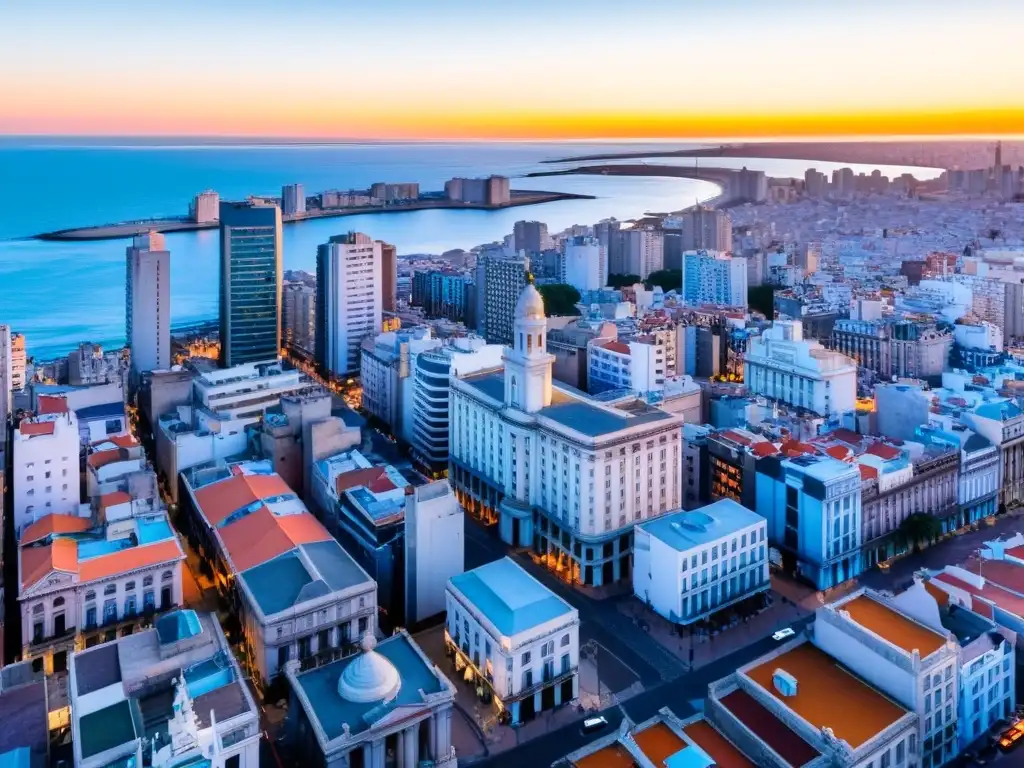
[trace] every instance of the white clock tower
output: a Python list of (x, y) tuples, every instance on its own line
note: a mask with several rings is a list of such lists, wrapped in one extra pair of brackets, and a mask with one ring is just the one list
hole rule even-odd
[(517, 302), (515, 310), (513, 347), (506, 347), (503, 357), (505, 381), (505, 405), (529, 413), (534, 413), (551, 404), (552, 394), (552, 368), (555, 357), (546, 351), (546, 334), (547, 324), (542, 297), (534, 285), (531, 275)]

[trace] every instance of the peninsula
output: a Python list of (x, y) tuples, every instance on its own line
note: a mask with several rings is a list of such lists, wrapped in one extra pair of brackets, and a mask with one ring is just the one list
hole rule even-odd
[[(454, 197), (444, 192), (418, 194), (415, 198), (377, 201), (368, 194), (344, 193), (350, 200), (359, 197), (355, 204), (326, 207), (322, 204), (328, 192), (308, 199), (308, 206), (304, 210), (292, 212), (282, 208), (282, 223), (293, 224), (312, 220), (359, 215), (384, 214), (436, 209), (457, 210), (496, 210), (572, 199), (593, 199), (592, 195), (532, 190), (506, 190), (507, 195), (496, 201), (485, 198), (476, 200)], [(220, 222), (215, 218), (197, 220), (194, 215), (176, 217), (165, 217), (66, 229), (38, 234), (35, 239), (51, 241), (88, 241), (130, 238), (148, 232), (172, 233), (214, 229), (218, 228)], [(281, 203), (282, 199), (257, 196), (256, 199), (271, 200)]]

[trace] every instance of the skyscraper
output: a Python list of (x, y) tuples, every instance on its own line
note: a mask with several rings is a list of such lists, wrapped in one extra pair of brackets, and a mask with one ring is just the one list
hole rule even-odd
[(747, 260), (740, 258), (734, 258), (719, 252), (691, 251), (683, 254), (683, 268), (682, 297), (685, 302), (692, 305), (709, 304), (739, 307), (747, 307)]
[(274, 361), (279, 355), (281, 335), (280, 307), (282, 287), (281, 212), (276, 205), (257, 202), (221, 202), (220, 207), (220, 333), (222, 366), (229, 367), (245, 363)]
[(664, 239), (662, 231), (650, 229), (635, 229), (622, 231), (620, 235), (622, 243), (622, 265), (624, 274), (639, 275), (640, 279), (645, 279), (653, 272), (662, 270), (664, 265)]
[(396, 312), (397, 290), (397, 251), (396, 246), (378, 240), (381, 247), (381, 254), (382, 306), (384, 312)]
[(10, 413), (12, 392), (12, 367), (11, 344), (11, 334), (9, 325), (0, 325), (0, 457), (3, 456), (6, 439), (6, 422)]
[(514, 224), (513, 237), (513, 246), (516, 251), (524, 250), (530, 253), (538, 253), (548, 246), (548, 232), (546, 223), (535, 221), (519, 221)]
[(287, 185), (282, 188), (282, 213), (285, 215), (291, 215), (304, 214), (306, 211), (306, 199), (302, 183)]
[(126, 342), (131, 350), (131, 369), (133, 381), (143, 372), (166, 369), (170, 366), (170, 276), (169, 253), (166, 249), (164, 236), (156, 232), (134, 237), (131, 247), (126, 248)]
[(681, 218), (681, 247), (683, 251), (703, 249), (730, 252), (732, 251), (732, 230), (730, 217), (723, 211), (712, 209), (705, 206), (697, 206), (684, 214)]
[(326, 243), (319, 246), (317, 258), (316, 361), (323, 372), (339, 375), (360, 371), (360, 349), (363, 338), (380, 333), (382, 316), (381, 241), (375, 242), (365, 234), (350, 232), (344, 235), (334, 236)]
[(606, 267), (604, 260), (606, 253), (596, 238), (578, 236), (565, 240), (561, 276), (561, 282), (575, 286), (579, 291), (601, 289), (606, 283)]
[(299, 283), (286, 283), (283, 290), (283, 317), (282, 321), (284, 345), (291, 349), (313, 354), (315, 347), (315, 326), (316, 292), (315, 288)]
[(484, 334), (488, 343), (512, 343), (513, 333), (516, 303), (527, 282), (527, 272), (530, 266), (530, 259), (522, 256), (506, 257), (491, 255), (483, 258), (485, 275), (484, 286), (484, 315), (481, 323), (484, 328)]

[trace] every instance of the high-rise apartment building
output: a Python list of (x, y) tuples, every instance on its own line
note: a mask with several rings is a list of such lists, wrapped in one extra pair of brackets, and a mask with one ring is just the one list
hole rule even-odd
[(527, 272), (531, 266), (528, 256), (504, 257), (492, 255), (485, 258), (484, 313), (482, 321), (477, 320), (483, 327), (485, 337), (488, 343), (511, 343), (513, 339), (513, 329), (516, 303), (527, 282)]
[(745, 167), (736, 173), (733, 184), (733, 190), (734, 196), (742, 200), (755, 203), (764, 202), (767, 198), (767, 178), (764, 171), (752, 171)]
[(683, 254), (682, 261), (683, 272), (682, 287), (682, 299), (689, 304), (709, 304), (742, 307), (747, 307), (748, 264), (746, 259), (731, 257), (725, 253), (714, 251), (690, 251)]
[(313, 287), (299, 283), (287, 283), (283, 289), (283, 340), (286, 347), (313, 354), (315, 343), (316, 291)]
[(396, 246), (379, 240), (381, 248), (381, 283), (382, 307), (384, 312), (395, 312), (397, 300), (397, 251)]
[(256, 202), (225, 202), (220, 205), (220, 321), (221, 366), (230, 367), (245, 363), (274, 361), (279, 355), (281, 336), (282, 251), (281, 212), (277, 206)]
[(664, 248), (663, 231), (651, 229), (634, 229), (620, 232), (621, 244), (621, 257), (623, 274), (639, 275), (641, 279), (646, 279), (651, 273), (663, 269), (664, 263)]
[(547, 226), (544, 222), (532, 221), (519, 221), (514, 224), (513, 235), (513, 247), (517, 252), (524, 250), (530, 253), (538, 253), (546, 248), (549, 240)]
[(13, 392), (19, 392), (25, 389), (27, 384), (26, 375), (27, 358), (26, 353), (25, 336), (20, 333), (11, 333), (11, 383)]
[(304, 214), (306, 211), (306, 200), (302, 184), (292, 184), (282, 187), (282, 213), (285, 215), (291, 215)]
[(131, 247), (126, 248), (126, 342), (131, 350), (131, 369), (134, 380), (141, 373), (169, 368), (171, 364), (170, 349), (170, 274), (169, 253), (165, 246), (164, 236), (156, 232), (134, 237)]
[(569, 239), (565, 242), (561, 273), (561, 282), (575, 286), (579, 290), (599, 290), (607, 283), (607, 251), (596, 238), (578, 236)]
[(9, 325), (0, 325), (0, 455), (3, 455), (3, 448), (6, 442), (6, 423), (11, 410), (12, 386), (12, 356), (11, 352), (12, 338)]
[(190, 218), (197, 223), (205, 223), (214, 222), (218, 220), (220, 213), (220, 201), (219, 194), (212, 190), (207, 190), (195, 196), (190, 206)]
[(731, 220), (726, 212), (703, 206), (697, 206), (684, 214), (681, 218), (681, 247), (683, 251), (696, 250), (712, 250), (726, 252), (732, 252), (732, 229)]
[(382, 316), (381, 243), (362, 233), (349, 232), (332, 238), (317, 249), (316, 361), (323, 371), (339, 375), (355, 372), (360, 369), (360, 349), (363, 338), (380, 333)]

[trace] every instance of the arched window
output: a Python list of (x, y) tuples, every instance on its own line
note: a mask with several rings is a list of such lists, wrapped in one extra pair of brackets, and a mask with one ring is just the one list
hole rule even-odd
[(152, 586), (153, 582), (153, 577), (150, 575), (144, 577), (143, 582), (143, 586), (145, 587)]
[(56, 608), (63, 606), (65, 603), (65, 599), (62, 597), (56, 597), (53, 602), (53, 607)]
[(518, 405), (518, 387), (517, 380), (514, 375), (511, 379), (511, 401), (513, 405)]
[(532, 346), (533, 338), (532, 334), (527, 334), (527, 352), (531, 352), (532, 350)]
[(85, 600), (88, 601), (95, 600), (96, 594), (94, 590), (90, 590), (86, 592), (85, 596)]
[(37, 603), (37, 604), (33, 606), (32, 612), (34, 615), (43, 613), (44, 609), (43, 605), (41, 603)]
[(167, 582), (172, 580), (173, 576), (172, 572), (169, 570), (162, 573), (162, 582)]

